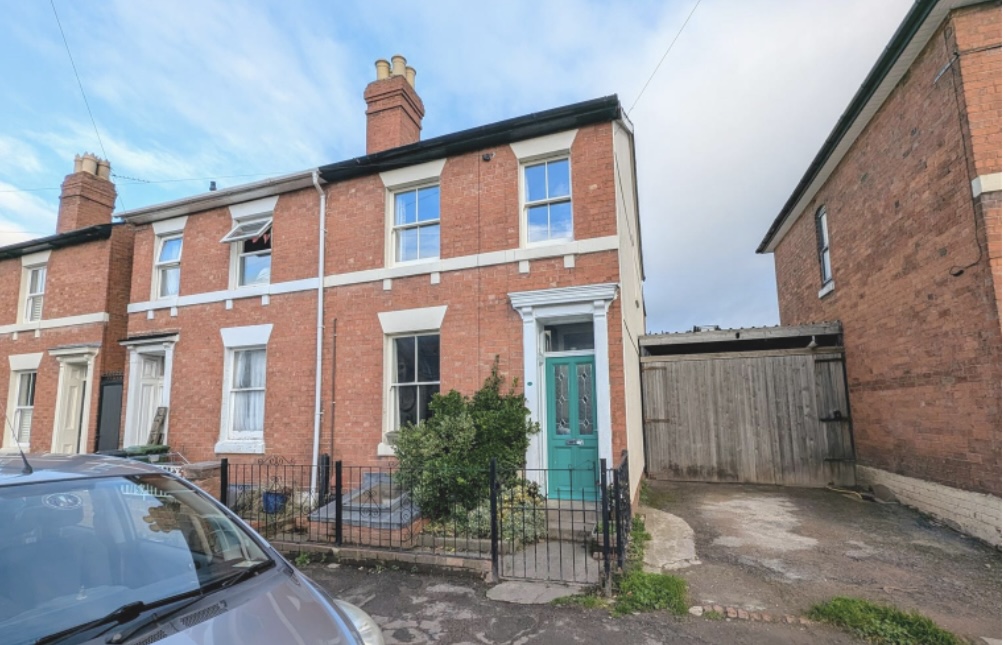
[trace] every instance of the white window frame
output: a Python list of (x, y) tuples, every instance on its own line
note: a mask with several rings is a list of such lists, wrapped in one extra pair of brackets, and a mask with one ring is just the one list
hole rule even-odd
[(818, 293), (818, 297), (822, 298), (834, 290), (833, 265), (831, 260), (827, 210), (825, 205), (821, 205), (814, 214), (814, 222), (817, 256), (821, 279), (821, 288)]
[[(31, 430), (31, 420), (29, 420), (29, 425), (27, 431), (27, 436), (23, 438), (18, 434), (21, 427), (21, 420), (26, 411), (33, 415), (35, 395), (37, 386), (37, 370), (25, 370), (27, 371), (12, 372), (12, 379), (16, 379), (14, 386), (15, 390), (14, 397), (13, 417), (12, 421), (17, 443), (26, 446), (30, 446)], [(28, 377), (30, 382), (31, 394), (31, 400), (30, 405), (21, 405), (20, 402), (24, 377)]]
[[(573, 200), (572, 165), (571, 155), (567, 153), (555, 155), (549, 155), (525, 160), (521, 160), (519, 182), (521, 213), (520, 229), (522, 247), (534, 247), (567, 243), (575, 241), (575, 221)], [(545, 165), (549, 163), (566, 160), (569, 168), (569, 195), (565, 196), (532, 201), (526, 201), (526, 172), (529, 168), (541, 165)], [(570, 220), (570, 237), (554, 238), (531, 242), (529, 238), (529, 214), (530, 208), (561, 203), (569, 202)]]
[(442, 388), (442, 377), (443, 335), (441, 330), (447, 309), (446, 304), (438, 306), (382, 312), (377, 315), (384, 335), (383, 358), (383, 407), (381, 440), (377, 447), (377, 456), (395, 456), (394, 447), (387, 441), (387, 434), (397, 429), (395, 423), (396, 417), (396, 399), (392, 394), (397, 369), (394, 344), (394, 339), (406, 336), (429, 335), (440, 334), (441, 376), (440, 384)]
[[(180, 265), (184, 249), (184, 241), (182, 233), (172, 233), (157, 237), (156, 254), (155, 253), (153, 296), (154, 300), (160, 299), (175, 298), (180, 295)], [(164, 295), (160, 292), (164, 283), (164, 272), (173, 268), (177, 268), (179, 275), (179, 293)], [(161, 261), (161, 254), (167, 242), (176, 239), (182, 242), (180, 246), (177, 260)]]
[(268, 393), (268, 343), (273, 325), (267, 324), (221, 329), (221, 334), (225, 348), (221, 406), (221, 421), (219, 439), (214, 450), (218, 453), (265, 454), (264, 426), (265, 410), (263, 410), (263, 427), (261, 432), (243, 432), (238, 435), (233, 432), (233, 411), (235, 390), (232, 386), (237, 354), (244, 351), (265, 350), (266, 385), (259, 389), (265, 392), (266, 404)]
[(442, 374), (439, 368), (440, 378), (435, 381), (421, 381), (417, 380), (406, 382), (397, 382), (397, 356), (396, 341), (400, 339), (409, 338), (415, 339), (414, 355), (415, 361), (415, 379), (419, 379), (418, 370), (418, 338), (436, 336), (440, 341), (440, 353), (442, 359), (442, 336), (439, 330), (423, 332), (413, 332), (388, 336), (388, 348), (391, 355), (392, 368), (389, 386), (390, 390), (388, 397), (390, 402), (389, 413), (389, 427), (391, 432), (400, 428), (401, 422), (399, 417), (400, 409), (398, 402), (398, 394), (403, 387), (414, 388), (418, 391), (423, 386), (435, 385), (439, 387), (442, 382)]
[[(395, 265), (409, 265), (427, 262), (434, 262), (440, 260), (442, 245), (442, 227), (441, 223), (442, 207), (441, 203), (435, 220), (418, 221), (407, 224), (396, 224), (396, 204), (398, 195), (412, 192), (416, 194), (416, 208), (418, 208), (418, 191), (428, 188), (440, 187), (439, 181), (426, 182), (404, 187), (398, 187), (391, 192), (389, 201), (391, 210), (390, 223), (390, 231), (391, 257)], [(434, 225), (440, 228), (437, 243), (437, 252), (435, 256), (408, 260), (401, 260), (398, 255), (399, 248), (398, 241), (398, 234), (402, 231), (412, 229), (418, 230), (425, 227)]]
[[(38, 373), (43, 355), (40, 351), (39, 353), (10, 355), (8, 359), (10, 371), (10, 376), (7, 397), (6, 409), (10, 415), (10, 421), (13, 427), (17, 428), (20, 419), (16, 413), (20, 392), (20, 375), (26, 373), (36, 373), (36, 398), (37, 392)], [(3, 452), (14, 451), (18, 450), (18, 443), (12, 435), (6, 419), (0, 419), (3, 433), (0, 445)], [(30, 447), (25, 443), (21, 445), (26, 451)], [(32, 426), (35, 422), (33, 417)]]
[[(245, 220), (235, 220), (234, 227), (220, 242), (231, 244), (231, 289), (245, 289), (266, 286), (271, 283), (271, 259), (273, 251), (271, 241), (267, 253), (270, 258), (270, 276), (267, 281), (242, 283), (242, 261), (244, 257), (263, 255), (267, 252), (259, 251), (246, 253), (242, 250), (244, 242), (272, 230), (273, 224), (272, 215), (264, 217), (256, 217)], [(236, 233), (241, 226), (253, 223), (261, 224), (250, 234), (240, 234)]]
[[(45, 288), (47, 280), (47, 263), (24, 266), (24, 289), (23, 308), (22, 312), (23, 318), (23, 322), (27, 323), (38, 322), (42, 320), (44, 315), (44, 302)], [(41, 272), (41, 291), (31, 291), (32, 275), (37, 272)], [(38, 317), (34, 317), (32, 313), (33, 309), (33, 305), (37, 298), (39, 302), (38, 313)]]

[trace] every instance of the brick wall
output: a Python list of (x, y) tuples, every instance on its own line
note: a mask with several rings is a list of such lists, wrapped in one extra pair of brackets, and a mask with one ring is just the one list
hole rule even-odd
[[(488, 376), (496, 355), (506, 380), (523, 374), (522, 321), (509, 302), (508, 292), (620, 281), (617, 250), (576, 256), (575, 267), (566, 268), (562, 257), (531, 261), (529, 273), (520, 273), (517, 262), (443, 273), (434, 285), (429, 274), (395, 279), (386, 291), (382, 280), (325, 289), (321, 452), (328, 452), (334, 426), (334, 457), (355, 464), (376, 464), (384, 424), (384, 337), (377, 313), (444, 304), (448, 307), (441, 331), (441, 391), (455, 389), (471, 395)], [(220, 430), (224, 353), (219, 328), (266, 323), (275, 325), (268, 345), (265, 452), (302, 464), (311, 463), (313, 435), (316, 292), (271, 295), (267, 306), (260, 297), (234, 299), (229, 310), (224, 302), (179, 307), (175, 316), (167, 309), (129, 315), (129, 336), (162, 331), (179, 331), (174, 357), (168, 442), (192, 461), (212, 459)], [(508, 145), (448, 158), (441, 174), (441, 259), (520, 247), (519, 164)], [(386, 191), (378, 175), (369, 175), (327, 186), (325, 273), (330, 275), (385, 268)], [(575, 239), (617, 235), (611, 124), (581, 127), (572, 148), (572, 185)], [(311, 188), (281, 195), (274, 212), (272, 283), (316, 277), (317, 193)], [(181, 295), (225, 290), (228, 286), (229, 248), (219, 242), (232, 224), (226, 208), (191, 215), (185, 225), (180, 284)], [(615, 456), (626, 446), (621, 304), (617, 299), (608, 313), (609, 355)], [(151, 226), (136, 227), (132, 280), (133, 302), (149, 299), (155, 242)], [(256, 460), (261, 455), (229, 455), (234, 464)], [(484, 152), (496, 153), (490, 162), (481, 161)], [(333, 381), (332, 360), (337, 355)]]
[[(956, 15), (933, 37), (908, 73), (774, 252), (782, 324), (840, 319), (844, 325), (848, 374), (857, 456), (862, 465), (977, 492), (1001, 495), (1001, 364), (1000, 293), (989, 258), (988, 237), (1000, 241), (1000, 195), (976, 204), (971, 195), (971, 162), (966, 115), (960, 113), (955, 75), (949, 73), (932, 83), (954, 52), (952, 21), (964, 19), (986, 33), (996, 23), (1000, 42), (1000, 7), (981, 6)], [(835, 290), (821, 299), (813, 213), (821, 204), (827, 207)], [(999, 154), (996, 171), (1000, 172), (1000, 79), (997, 88)], [(993, 155), (981, 153), (980, 168), (994, 169)]]
[[(43, 321), (87, 314), (110, 313), (110, 323), (92, 323), (0, 334), (0, 396), (6, 404), (11, 385), (8, 356), (41, 352), (42, 358), (37, 373), (30, 445), (32, 452), (51, 452), (56, 411), (59, 374), (59, 361), (48, 353), (52, 349), (72, 345), (100, 345), (93, 371), (93, 382), (89, 384), (90, 396), (86, 415), (89, 438), (85, 450), (92, 450), (97, 430), (100, 375), (123, 371), (123, 352), (117, 341), (125, 335), (124, 311), (128, 295), (128, 273), (132, 234), (128, 226), (115, 226), (110, 239), (52, 250), (49, 257), (42, 317)], [(20, 296), (22, 266), (20, 257), (0, 261), (0, 325), (15, 324), (23, 305)]]

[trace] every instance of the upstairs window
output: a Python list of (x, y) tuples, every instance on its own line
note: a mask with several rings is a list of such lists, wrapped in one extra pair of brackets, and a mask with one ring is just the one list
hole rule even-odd
[(404, 262), (438, 258), (440, 253), (440, 187), (436, 185), (396, 192), (394, 196), (394, 226), (393, 231), (396, 262)]
[(34, 322), (42, 319), (43, 302), (44, 296), (46, 277), (46, 265), (31, 267), (26, 268), (26, 295), (24, 309), (24, 318), (26, 322)]
[(271, 276), (272, 217), (244, 220), (237, 220), (231, 230), (220, 242), (231, 243), (236, 247), (236, 259), (235, 268), (237, 286), (249, 286), (269, 283)]
[(571, 241), (573, 237), (570, 170), (569, 157), (524, 166), (523, 172), (524, 186), (524, 215), (526, 223), (526, 239), (529, 244), (554, 241)]
[(15, 407), (13, 417), (13, 429), (18, 444), (29, 445), (33, 413), (37, 372), (33, 371), (18, 372), (13, 375), (16, 381)]
[(179, 295), (180, 273), (180, 264), (182, 249), (182, 239), (180, 235), (159, 238), (159, 248), (155, 266), (156, 280), (156, 292), (158, 298), (172, 297)]
[(825, 206), (821, 206), (816, 213), (816, 229), (818, 256), (821, 274), (822, 286), (828, 286), (833, 281), (830, 255), (829, 236), (827, 222), (827, 215)]

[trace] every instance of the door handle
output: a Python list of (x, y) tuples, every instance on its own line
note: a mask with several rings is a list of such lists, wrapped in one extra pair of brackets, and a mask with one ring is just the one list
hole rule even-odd
[(581, 446), (585, 444), (584, 440), (580, 439), (570, 439), (565, 441), (565, 445), (570, 446)]

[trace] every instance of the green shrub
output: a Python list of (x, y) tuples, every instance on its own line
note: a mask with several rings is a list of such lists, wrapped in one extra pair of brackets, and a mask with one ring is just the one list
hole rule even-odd
[(516, 380), (506, 394), (502, 392), (503, 379), (498, 373), (498, 358), (482, 388), (469, 398), (453, 390), (443, 395), (434, 395), (430, 404), (431, 418), (416, 424), (406, 424), (400, 428), (395, 447), (399, 465), (397, 477), (401, 485), (409, 491), (425, 517), (435, 520), (441, 520), (458, 514), (458, 508), (470, 511), (489, 498), (489, 464), (496, 457), (498, 478), (503, 485), (512, 485), (524, 463), (530, 435), (538, 431), (538, 425), (530, 421), (523, 394), (515, 392)]
[(811, 619), (832, 624), (842, 628), (876, 645), (958, 645), (962, 642), (952, 634), (940, 628), (930, 619), (915, 612), (908, 613), (894, 607), (878, 604), (856, 598), (836, 597), (829, 601), (813, 606), (808, 614)]
[[(519, 479), (502, 489), (499, 498), (500, 532), (503, 541), (521, 544), (535, 543), (547, 534), (547, 515), (543, 505), (543, 499), (536, 484)], [(491, 537), (491, 522), (490, 501), (484, 500), (471, 510), (456, 509), (450, 516), (429, 525), (425, 531), (438, 535), (479, 539), (487, 539)]]

